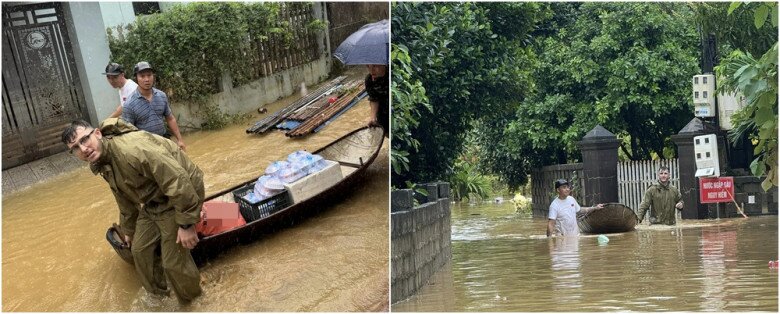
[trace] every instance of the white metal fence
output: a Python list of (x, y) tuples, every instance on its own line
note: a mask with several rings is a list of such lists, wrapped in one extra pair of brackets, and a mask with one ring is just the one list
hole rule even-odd
[(618, 184), (618, 194), (619, 202), (627, 206), (636, 211), (637, 210), (648, 187), (657, 181), (657, 176), (658, 170), (663, 164), (670, 168), (670, 181), (672, 185), (679, 188), (679, 166), (678, 159), (668, 159), (666, 160), (629, 161), (623, 162), (619, 162), (617, 166)]

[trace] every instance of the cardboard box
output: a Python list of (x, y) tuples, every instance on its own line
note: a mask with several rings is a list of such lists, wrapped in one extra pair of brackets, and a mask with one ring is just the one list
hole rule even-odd
[(313, 196), (333, 186), (343, 178), (339, 164), (333, 161), (325, 160), (328, 166), (317, 172), (304, 177), (295, 182), (284, 185), (291, 197), (293, 203), (297, 203)]

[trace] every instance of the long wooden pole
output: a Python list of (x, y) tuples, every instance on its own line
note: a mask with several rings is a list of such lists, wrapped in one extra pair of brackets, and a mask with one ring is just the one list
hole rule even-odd
[(748, 218), (748, 217), (744, 212), (742, 208), (736, 203), (734, 196), (730, 193), (728, 189), (725, 190), (731, 199), (738, 211), (744, 218)]

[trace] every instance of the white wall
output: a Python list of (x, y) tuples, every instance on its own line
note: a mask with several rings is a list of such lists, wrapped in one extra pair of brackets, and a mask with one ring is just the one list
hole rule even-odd
[(119, 103), (118, 92), (109, 85), (103, 73), (108, 62), (110, 52), (106, 32), (106, 27), (102, 19), (101, 6), (98, 2), (71, 2), (63, 4), (64, 12), (67, 20), (68, 30), (72, 44), (74, 57), (78, 74), (84, 94), (90, 122), (94, 124), (100, 122), (111, 114)]
[(131, 2), (99, 2), (100, 9), (103, 21), (106, 28), (110, 27), (113, 28), (117, 26), (130, 24), (135, 21), (135, 15), (132, 4)]

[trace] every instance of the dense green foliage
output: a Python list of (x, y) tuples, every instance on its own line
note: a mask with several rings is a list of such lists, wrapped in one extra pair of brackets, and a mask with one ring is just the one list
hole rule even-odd
[(248, 4), (223, 2), (217, 3), (196, 2), (183, 5), (175, 5), (168, 11), (139, 18), (116, 36), (109, 28), (109, 43), (113, 61), (124, 65), (127, 69), (131, 69), (136, 62), (143, 60), (148, 61), (155, 67), (158, 79), (157, 87), (167, 93), (173, 101), (202, 101), (211, 94), (219, 92), (218, 83), (224, 72), (230, 73), (236, 83), (243, 83), (249, 80), (251, 68), (248, 63), (248, 56), (253, 53), (251, 40), (265, 40), (273, 33), (288, 33), (283, 27), (287, 24), (279, 19), (278, 14), (280, 7), (279, 3), (254, 3)]
[(491, 181), (489, 177), (480, 173), (475, 163), (469, 160), (468, 156), (463, 156), (455, 161), (453, 173), (449, 179), (452, 195), (454, 201), (461, 201), (467, 199), (471, 201), (482, 200), (488, 198), (493, 191), (491, 187)]
[(624, 140), (621, 150), (624, 156), (634, 160), (649, 159), (653, 156), (668, 157), (664, 152), (674, 151), (668, 136), (675, 134), (691, 119), (690, 77), (698, 73), (698, 37), (691, 21), (692, 13), (685, 5), (666, 3), (550, 3), (553, 16), (542, 24), (535, 36), (534, 47), (538, 54), (539, 65), (534, 72), (535, 92), (522, 102), (502, 130), (494, 130), (494, 125), (483, 124), (482, 140), (489, 169), (500, 174), (512, 188), (524, 184), (530, 169), (549, 164), (573, 162), (581, 157), (576, 143), (598, 123)]
[(472, 201), (483, 200), (492, 195), (506, 195), (506, 186), (494, 176), (488, 175), (480, 165), (481, 151), (481, 147), (475, 142), (477, 138), (476, 129), (471, 129), (464, 134), (464, 149), (454, 162), (453, 172), (448, 179), (450, 183), (452, 193), (454, 201), (461, 201), (465, 199)]
[[(751, 164), (751, 172), (757, 176), (766, 175), (766, 179), (762, 182), (762, 186), (765, 190), (778, 185), (778, 135), (778, 49), (777, 38), (775, 34), (774, 45), (770, 48), (758, 59), (754, 58), (750, 52), (735, 51), (716, 68), (718, 75), (724, 78), (719, 82), (719, 89), (726, 92), (737, 91), (743, 94), (746, 99), (747, 106), (734, 114), (731, 122), (736, 126), (730, 133), (730, 137), (733, 141), (746, 133), (757, 142), (754, 152), (757, 157)], [(756, 29), (769, 29), (776, 34), (778, 25), (776, 3), (755, 3), (750, 6), (742, 6), (741, 11), (746, 11), (754, 14), (748, 20), (753, 23)], [(735, 3), (730, 6), (729, 12), (740, 12), (740, 3)], [(768, 19), (772, 23), (765, 23)]]
[[(755, 28), (756, 20), (766, 21), (777, 18), (777, 6), (772, 3), (764, 3), (758, 2), (747, 4), (738, 8), (727, 2), (693, 2), (687, 4), (695, 12), (694, 19), (702, 34), (714, 34), (718, 45), (718, 50), (723, 58), (735, 49), (757, 56), (763, 54), (777, 42), (777, 30), (770, 27)], [(752, 9), (767, 7), (762, 9), (762, 15), (754, 15)], [(771, 11), (773, 18), (768, 15)]]
[[(393, 39), (409, 56), (406, 75), (423, 85), (416, 89), (418, 102), (405, 102), (403, 111), (416, 113), (394, 116), (394, 123), (404, 126), (403, 141), (393, 148), (402, 153), (404, 168), (394, 168), (393, 185), (400, 186), (406, 181), (425, 182), (449, 178), (454, 182), (467, 177), (462, 174), (472, 170), (497, 175), (512, 191), (527, 182), (530, 170), (545, 165), (578, 161), (581, 157), (576, 143), (597, 124), (615, 133), (621, 141), (620, 158), (638, 160), (676, 157), (676, 148), (670, 140), (693, 116), (690, 81), (692, 76), (700, 73), (701, 41), (712, 34), (717, 40), (719, 56), (728, 58), (734, 88), (754, 94), (747, 99), (759, 105), (735, 115), (740, 130), (751, 130), (759, 144), (759, 160), (752, 166), (758, 173), (776, 163), (776, 139), (767, 135), (777, 133), (776, 56), (763, 54), (777, 42), (776, 30), (756, 28), (759, 23), (777, 22), (776, 3), (753, 3), (740, 7), (723, 3), (633, 3), (574, 2), (570, 3), (473, 3), (443, 4), (398, 3), (393, 6)], [(765, 56), (757, 60), (733, 50), (760, 53)], [(475, 130), (473, 139), (463, 141), (469, 130)], [(477, 157), (456, 160), (461, 154)]]
[[(408, 132), (394, 135), (393, 153), (408, 159), (409, 169), (393, 169), (393, 186), (402, 186), (407, 182), (427, 182), (446, 179), (452, 174), (453, 160), (462, 151), (463, 135), (474, 119), (484, 117), (485, 113), (500, 114), (513, 111), (514, 100), (525, 94), (531, 84), (526, 70), (529, 51), (522, 44), (522, 40), (528, 36), (517, 32), (533, 24), (534, 13), (538, 4), (526, 3), (475, 4), (471, 3), (401, 3), (393, 3), (392, 28), (393, 43), (408, 50), (412, 74), (421, 82), (431, 110), (418, 110), (419, 118), (415, 120), (420, 124), (410, 123), (410, 115), (398, 115), (395, 102), (393, 112), (393, 124), (404, 125)], [(408, 135), (418, 141), (418, 147), (406, 140), (395, 142), (396, 135), (404, 136)], [(514, 16), (528, 16), (528, 20), (509, 19)], [(494, 30), (491, 18), (495, 18), (497, 22)], [(393, 85), (393, 95), (398, 91), (398, 86)]]
[(393, 137), (391, 152), (391, 160), (392, 168), (395, 174), (400, 174), (410, 170), (408, 157), (410, 153), (416, 153), (419, 148), (419, 141), (412, 136), (411, 130), (419, 126), (422, 109), (431, 112), (431, 108), (424, 88), (412, 69), (408, 49), (404, 46), (393, 43), (391, 48), (392, 76), (391, 88), (392, 92), (392, 108), (393, 122), (391, 126)]
[[(201, 127), (213, 130), (243, 119), (247, 116), (226, 114), (216, 105), (204, 105), (207, 98), (213, 94), (220, 92), (220, 81), (227, 79), (233, 79), (228, 84), (235, 86), (245, 84), (259, 77), (260, 44), (272, 43), (287, 48), (292, 46), (295, 32), (289, 19), (285, 18), (285, 10), (293, 12), (311, 9), (311, 3), (298, 2), (288, 3), (193, 2), (175, 5), (165, 12), (140, 17), (132, 24), (114, 29), (107, 29), (112, 61), (124, 65), (131, 76), (133, 64), (143, 60), (148, 61), (154, 66), (157, 76), (156, 87), (166, 92), (172, 101), (201, 106), (195, 112), (204, 121)], [(304, 26), (313, 30), (324, 29), (324, 21), (313, 19)]]

